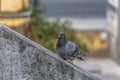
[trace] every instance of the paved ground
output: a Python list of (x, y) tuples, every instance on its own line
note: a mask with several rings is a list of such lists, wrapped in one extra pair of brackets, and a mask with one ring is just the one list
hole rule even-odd
[(76, 63), (76, 65), (81, 67), (85, 70), (94, 75), (102, 80), (120, 80), (120, 66), (117, 64), (112, 60), (108, 58), (90, 58), (86, 59), (86, 61), (80, 61), (76, 59), (74, 62), (75, 65)]

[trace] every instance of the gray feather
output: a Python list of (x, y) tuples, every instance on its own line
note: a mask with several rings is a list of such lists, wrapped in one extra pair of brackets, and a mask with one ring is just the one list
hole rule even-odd
[(70, 41), (67, 41), (65, 37), (64, 33), (60, 33), (59, 36), (56, 46), (56, 50), (59, 55), (64, 59), (74, 60), (75, 58), (76, 57), (80, 59), (85, 56), (83, 55), (85, 54), (82, 54), (79, 50), (78, 46), (74, 43)]
[(66, 45), (65, 44), (65, 48), (66, 50), (68, 55), (72, 55), (73, 56), (77, 55), (78, 49), (77, 45), (72, 42), (68, 41)]

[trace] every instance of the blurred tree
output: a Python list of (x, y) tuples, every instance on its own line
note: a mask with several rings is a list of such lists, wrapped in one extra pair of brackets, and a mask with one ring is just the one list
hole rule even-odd
[(84, 43), (76, 37), (75, 33), (76, 35), (76, 32), (72, 29), (70, 27), (71, 23), (68, 21), (61, 22), (59, 19), (57, 19), (51, 22), (47, 21), (40, 17), (38, 13), (34, 10), (33, 9), (32, 18), (32, 23), (35, 30), (40, 40), (40, 44), (49, 49), (53, 51), (55, 51), (55, 44), (57, 43), (55, 43), (58, 36), (59, 31), (60, 32), (64, 32), (66, 35), (67, 39), (72, 41), (76, 43), (82, 51), (87, 52), (88, 50), (88, 49), (85, 43)]
[(37, 8), (38, 4), (38, 0), (34, 0), (33, 4), (35, 9)]

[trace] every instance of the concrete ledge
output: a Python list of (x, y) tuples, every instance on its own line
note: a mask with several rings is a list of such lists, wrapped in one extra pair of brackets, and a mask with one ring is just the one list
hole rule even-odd
[(3, 25), (0, 25), (0, 80), (98, 80), (98, 79), (92, 76), (80, 68), (76, 67), (76, 66), (69, 63), (58, 57), (57, 55), (41, 46), (26, 38), (18, 33)]

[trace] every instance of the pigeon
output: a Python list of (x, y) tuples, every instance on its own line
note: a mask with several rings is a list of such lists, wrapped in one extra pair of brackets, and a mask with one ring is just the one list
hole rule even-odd
[(75, 58), (75, 57), (81, 60), (85, 60), (82, 58), (86, 55), (84, 53), (80, 52), (80, 51), (77, 45), (74, 43), (70, 41), (66, 40), (66, 38), (63, 32), (60, 32), (58, 36), (58, 39), (56, 45), (56, 51), (60, 57), (64, 59), (65, 60), (66, 60), (71, 63), (73, 63), (73, 61)]

